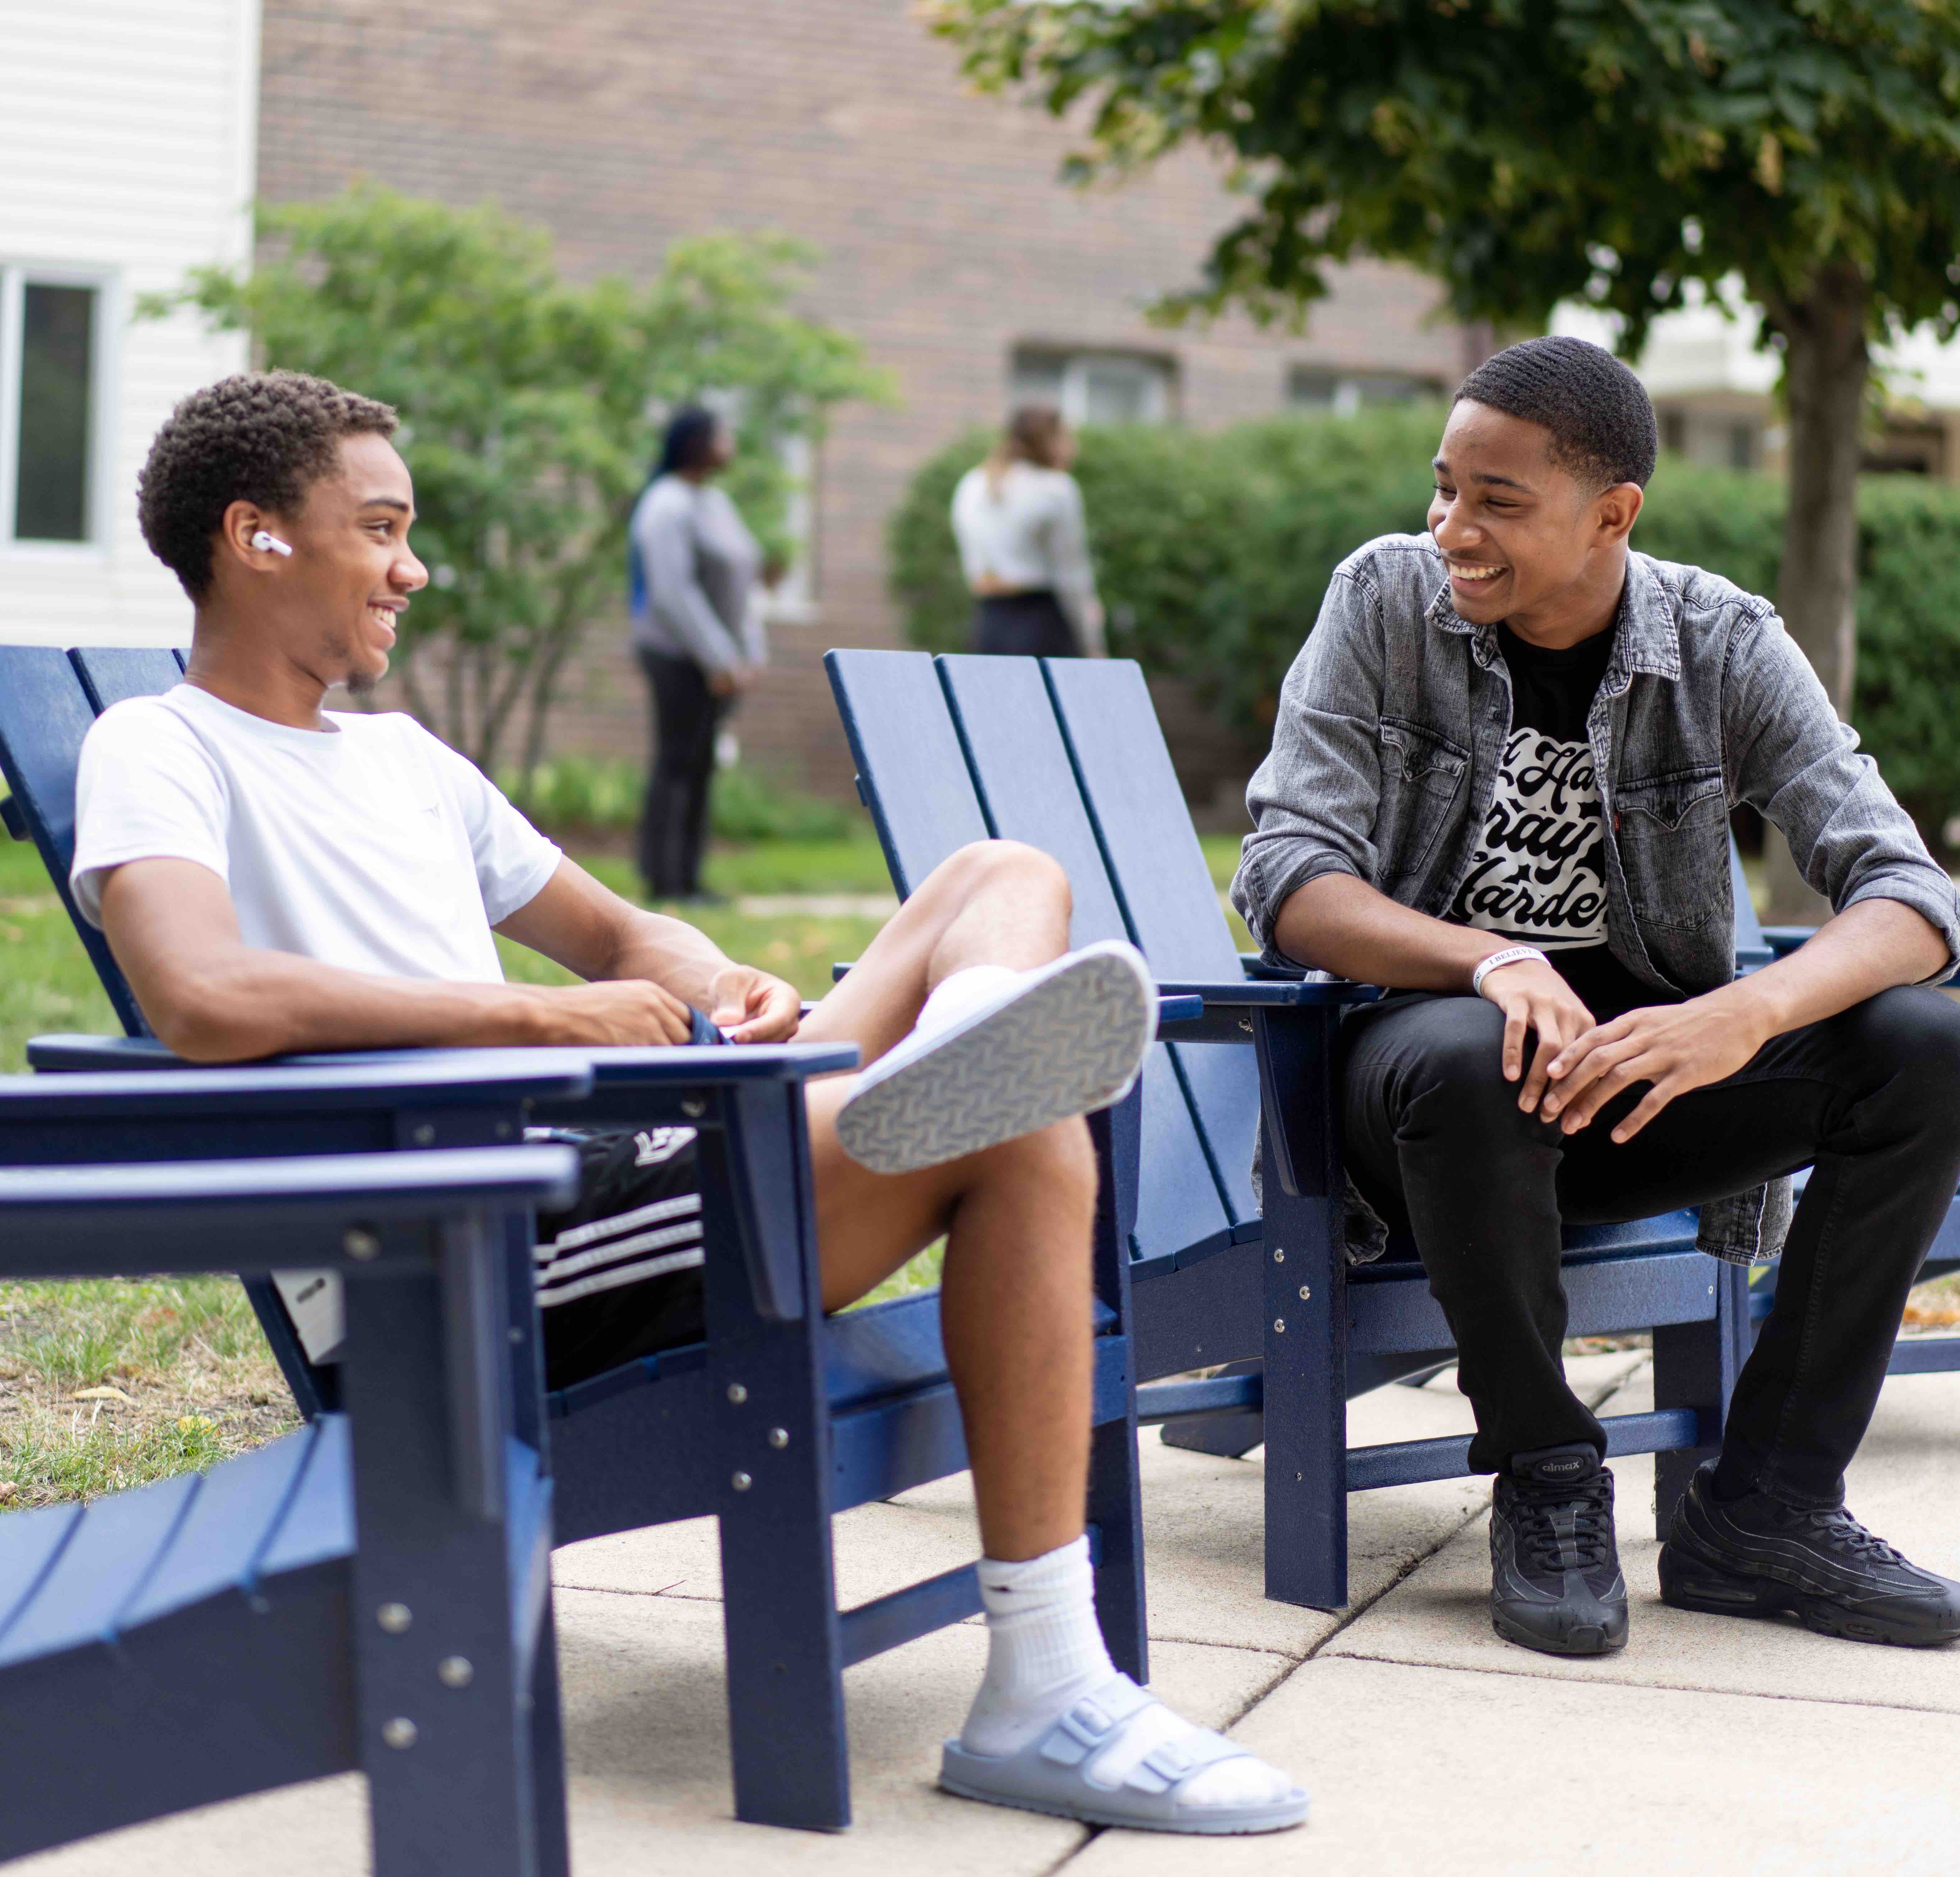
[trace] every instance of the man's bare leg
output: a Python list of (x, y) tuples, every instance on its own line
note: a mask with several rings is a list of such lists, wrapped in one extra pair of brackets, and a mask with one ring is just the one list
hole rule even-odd
[[(949, 1367), (962, 1409), (985, 1553), (979, 1570), (990, 1635), (988, 1671), (959, 1742), (948, 1743), (943, 1781), (969, 1795), (1109, 1822), (1136, 1822), (1165, 1790), (1162, 1776), (1133, 1771), (1164, 1754), (1192, 1770), (1171, 1783), (1178, 1829), (1260, 1831), (1300, 1821), (1306, 1801), (1287, 1777), (1185, 1722), (1116, 1675), (1097, 1631), (1084, 1532), (1093, 1392), (1091, 1258), (1097, 1174), (1087, 1126), (1078, 1116), (965, 1156), (902, 1174), (874, 1173), (843, 1151), (836, 1118), (856, 1086), (854, 1077), (814, 1084), (807, 1096), (826, 1309), (854, 1301), (943, 1233), (947, 1238), (940, 1313)], [(1068, 942), (1068, 887), (1054, 863), (1010, 843), (991, 843), (957, 854), (928, 878), (801, 1030), (806, 1039), (856, 1041), (867, 1064), (909, 1033), (930, 991), (953, 972), (982, 964), (1029, 969), (1058, 956)], [(1080, 1788), (1036, 1751), (1066, 1712), (1093, 1695), (1108, 1720), (1107, 1743), (1083, 1759)]]

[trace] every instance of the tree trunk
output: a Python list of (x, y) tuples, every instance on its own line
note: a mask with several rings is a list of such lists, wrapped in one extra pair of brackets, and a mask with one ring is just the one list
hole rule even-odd
[[(1856, 267), (1836, 263), (1819, 272), (1805, 303), (1771, 306), (1771, 322), (1786, 340), (1785, 383), (1789, 412), (1789, 501), (1777, 597), (1783, 621), (1825, 685), (1841, 717), (1848, 718), (1852, 701), (1856, 645), (1857, 528), (1855, 499), (1869, 363), (1865, 337), (1868, 290)], [(1828, 916), (1828, 906), (1806, 884), (1780, 833), (1771, 826), (1766, 843), (1772, 921), (1814, 924)]]

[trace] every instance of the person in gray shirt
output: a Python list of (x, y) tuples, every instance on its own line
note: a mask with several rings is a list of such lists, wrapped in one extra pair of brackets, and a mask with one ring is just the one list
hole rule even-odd
[[(1393, 1224), (1408, 1232), (1451, 1327), (1476, 1423), (1471, 1468), (1494, 1473), (1492, 1623), (1511, 1642), (1563, 1655), (1622, 1646), (1629, 1623), (1601, 1424), (1564, 1375), (1561, 1230), (1699, 1207), (1701, 1248), (1739, 1262), (1783, 1255), (1774, 1304), (1735, 1389), (1720, 1449), (1679, 1503), (1659, 1565), (1662, 1598), (1678, 1608), (1740, 1616), (1793, 1612), (1813, 1630), (1862, 1640), (1928, 1645), (1960, 1638), (1960, 1585), (1911, 1564), (1844, 1509), (1844, 1476), (1876, 1406), (1910, 1284), (1952, 1204), (1960, 1171), (1960, 1006), (1935, 991), (1960, 956), (1960, 900), (1768, 602), (1702, 569), (1659, 562), (1629, 546), (1657, 450), (1654, 412), (1639, 379), (1599, 347), (1548, 337), (1497, 354), (1460, 387), (1437, 453), (1427, 532), (1368, 542), (1336, 569), (1318, 622), (1286, 681), (1233, 896), (1261, 946), (1296, 962), (1384, 986), (1388, 994), (1343, 1023), (1341, 1097), (1351, 1258), (1382, 1255)], [(1728, 810), (1746, 800), (1775, 825), (1834, 915), (1800, 950), (1745, 978), (1735, 976)], [(1793, 1221), (1787, 1176), (1812, 1169)]]
[(676, 412), (668, 424), (661, 455), (632, 518), (628, 555), (632, 643), (651, 690), (654, 751), (638, 838), (638, 864), (649, 894), (657, 899), (701, 900), (700, 875), (718, 730), (765, 656), (755, 590), (762, 558), (759, 546), (726, 494), (712, 482), (733, 457), (733, 440), (727, 425), (708, 409), (691, 405)]

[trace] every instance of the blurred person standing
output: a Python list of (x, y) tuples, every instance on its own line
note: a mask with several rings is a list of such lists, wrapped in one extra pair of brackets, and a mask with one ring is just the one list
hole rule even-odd
[(987, 460), (963, 476), (955, 492), (951, 516), (966, 577), (975, 600), (971, 649), (979, 653), (1059, 657), (1104, 656), (1103, 613), (1090, 561), (1081, 492), (1068, 469), (1075, 454), (1075, 440), (1057, 411), (1047, 406), (1026, 406), (1015, 412)]
[(661, 453), (632, 516), (628, 550), (632, 641), (651, 691), (654, 750), (638, 838), (638, 862), (651, 897), (698, 902), (705, 899), (699, 880), (718, 730), (766, 657), (757, 590), (762, 552), (730, 500), (712, 481), (733, 460), (735, 441), (726, 422), (698, 404), (676, 410), (667, 425)]

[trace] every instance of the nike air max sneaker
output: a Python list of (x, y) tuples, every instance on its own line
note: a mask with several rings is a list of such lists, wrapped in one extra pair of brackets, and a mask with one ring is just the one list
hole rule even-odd
[(1496, 1632), (1510, 1641), (1545, 1653), (1567, 1655), (1609, 1653), (1624, 1646), (1628, 1627), (1627, 1591), (1616, 1554), (1613, 1478), (1591, 1444), (1581, 1443), (1518, 1454), (1496, 1483), (1490, 1529), (1492, 1563), (1491, 1618)]
[(1960, 1583), (1915, 1566), (1841, 1507), (1818, 1510), (1792, 1506), (1760, 1490), (1724, 1503), (1712, 1490), (1713, 1462), (1700, 1468), (1676, 1509), (1659, 1562), (1662, 1599), (1675, 1607), (1707, 1613), (1756, 1617), (1793, 1613), (1813, 1631), (1863, 1641), (1925, 1647), (1960, 1639)]

